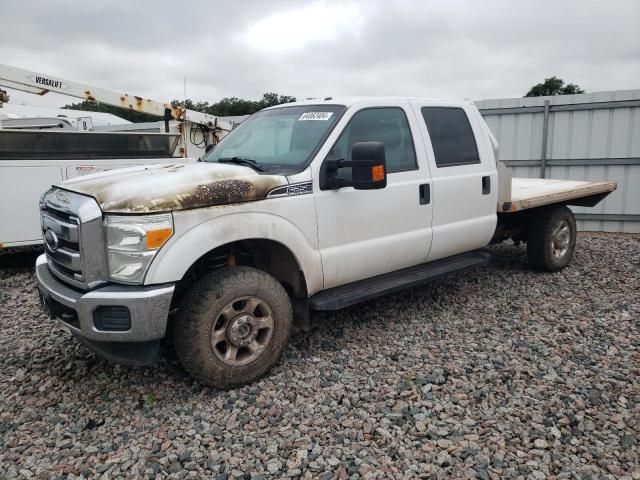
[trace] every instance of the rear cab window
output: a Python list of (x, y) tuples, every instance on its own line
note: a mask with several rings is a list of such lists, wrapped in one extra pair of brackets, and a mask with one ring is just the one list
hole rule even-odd
[(434, 152), (437, 168), (476, 164), (480, 162), (477, 146), (471, 125), (464, 110), (458, 107), (422, 107), (421, 112), (427, 128)]

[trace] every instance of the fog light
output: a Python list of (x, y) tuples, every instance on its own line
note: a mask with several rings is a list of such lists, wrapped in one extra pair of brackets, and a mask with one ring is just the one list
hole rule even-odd
[(131, 329), (131, 316), (128, 307), (124, 306), (99, 306), (93, 313), (93, 317), (95, 328), (102, 331), (127, 331)]

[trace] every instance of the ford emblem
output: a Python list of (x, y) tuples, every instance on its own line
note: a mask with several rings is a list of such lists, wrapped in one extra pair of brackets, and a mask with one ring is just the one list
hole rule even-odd
[(49, 229), (47, 229), (44, 235), (44, 240), (50, 251), (54, 252), (58, 249), (59, 243), (58, 237), (57, 236), (53, 230)]

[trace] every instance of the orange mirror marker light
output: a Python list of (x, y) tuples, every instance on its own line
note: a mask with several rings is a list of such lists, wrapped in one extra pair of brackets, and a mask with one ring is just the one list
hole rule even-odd
[(376, 165), (371, 167), (371, 173), (372, 181), (378, 182), (379, 181), (383, 181), (385, 177), (384, 166), (385, 165)]

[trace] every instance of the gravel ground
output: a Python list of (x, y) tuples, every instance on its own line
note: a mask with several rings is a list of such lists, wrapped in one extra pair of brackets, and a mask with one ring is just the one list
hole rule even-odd
[(181, 370), (169, 348), (154, 368), (115, 366), (102, 361), (72, 339), (64, 329), (48, 322), (38, 305), (32, 268), (0, 269), (1, 306), (0, 371), (0, 478), (151, 477), (268, 478), (291, 477), (330, 479), (363, 478), (618, 478), (639, 479), (640, 423), (640, 235), (581, 234), (574, 264), (559, 274), (540, 274), (528, 270), (524, 249), (510, 244), (492, 247), (496, 260), (491, 267), (383, 298), (333, 314), (315, 314), (311, 333), (296, 332), (281, 363), (265, 378), (253, 385), (229, 391), (216, 391), (197, 384)]

